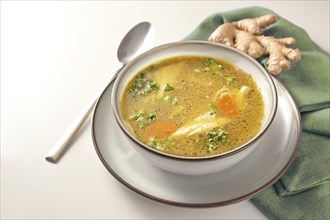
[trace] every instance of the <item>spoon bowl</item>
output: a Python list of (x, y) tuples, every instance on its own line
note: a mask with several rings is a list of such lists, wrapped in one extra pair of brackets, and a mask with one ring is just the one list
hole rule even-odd
[(124, 64), (124, 65), (128, 63), (136, 57), (146, 51), (146, 49), (151, 49), (155, 43), (156, 35), (155, 28), (148, 22), (141, 22), (131, 29), (126, 35), (121, 42), (118, 48), (117, 55), (119, 61)]

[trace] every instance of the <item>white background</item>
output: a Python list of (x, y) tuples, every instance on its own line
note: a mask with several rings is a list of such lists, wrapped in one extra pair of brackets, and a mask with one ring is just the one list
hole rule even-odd
[(204, 18), (218, 11), (225, 11), (255, 5), (266, 7), (306, 30), (314, 41), (325, 50), (329, 51), (329, 1), (140, 1), (97, 1), (93, 2), (85, 1), (1, 1), (1, 218), (6, 219), (178, 219), (262, 219), (266, 218), (249, 200), (225, 207), (202, 209), (195, 209), (175, 207), (159, 204), (136, 195), (128, 190), (110, 175), (99, 160), (92, 143), (90, 122), (86, 123), (60, 162), (56, 165), (45, 161), (44, 157), (79, 112), (104, 82), (108, 80), (120, 66), (116, 56), (116, 50), (122, 38), (131, 27), (142, 21), (148, 21), (154, 24), (157, 31), (157, 45), (168, 42), (180, 40), (192, 31)]

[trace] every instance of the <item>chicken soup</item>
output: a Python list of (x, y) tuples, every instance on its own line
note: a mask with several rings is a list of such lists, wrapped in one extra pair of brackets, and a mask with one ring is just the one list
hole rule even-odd
[(200, 157), (223, 153), (234, 149), (247, 142), (257, 134), (261, 127), (264, 111), (264, 105), (262, 96), (252, 77), (234, 65), (225, 61), (209, 57), (195, 56), (180, 56), (165, 59), (148, 66), (137, 73), (129, 82), (121, 99), (121, 112), (126, 126), (140, 141), (152, 148), (169, 154), (190, 157)]

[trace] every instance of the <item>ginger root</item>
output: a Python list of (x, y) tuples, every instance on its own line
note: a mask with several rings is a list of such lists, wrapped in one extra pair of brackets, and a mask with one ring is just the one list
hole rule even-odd
[(287, 70), (291, 68), (290, 60), (295, 62), (301, 58), (301, 53), (299, 49), (286, 48), (286, 46), (295, 44), (296, 40), (291, 37), (277, 39), (271, 36), (267, 36), (261, 35), (264, 28), (277, 21), (278, 17), (270, 14), (259, 17), (244, 19), (237, 21), (220, 25), (210, 36), (208, 40), (212, 42), (216, 42), (225, 44), (229, 46), (234, 47), (248, 54), (253, 58), (257, 59), (264, 55), (269, 55), (268, 66), (268, 71), (272, 74), (277, 75), (283, 70)]

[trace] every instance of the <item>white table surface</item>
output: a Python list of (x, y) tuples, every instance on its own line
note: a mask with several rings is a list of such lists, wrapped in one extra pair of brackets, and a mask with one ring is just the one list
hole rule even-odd
[(48, 163), (44, 158), (46, 154), (79, 112), (99, 88), (120, 66), (117, 60), (116, 51), (121, 39), (132, 26), (141, 21), (148, 21), (154, 24), (157, 31), (157, 45), (168, 42), (180, 40), (189, 33), (205, 18), (215, 12), (256, 5), (263, 6), (273, 10), (280, 15), (305, 29), (318, 45), (329, 52), (329, 1), (172, 1), (146, 1), (142, 2), (106, 1), (91, 2), (85, 1), (44, 1), (1, 1), (1, 211), (1, 219), (190, 219), (267, 219), (249, 200), (223, 207), (200, 209), (174, 207), (157, 203), (141, 197), (133, 193), (120, 184), (102, 165), (93, 147), (90, 122), (86, 123), (72, 143), (70, 148), (58, 164)]

